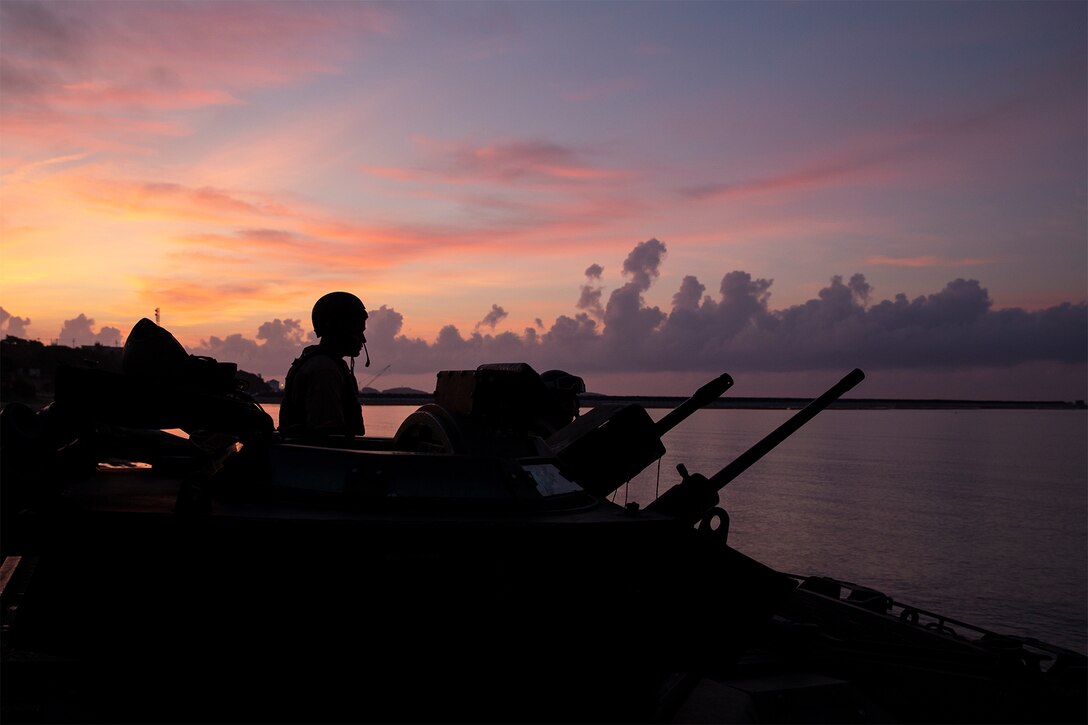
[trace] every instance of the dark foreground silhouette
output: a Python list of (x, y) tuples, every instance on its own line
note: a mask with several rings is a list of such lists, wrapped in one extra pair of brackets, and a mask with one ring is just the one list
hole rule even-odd
[[(230, 385), (230, 364), (174, 356), (170, 373), (189, 387), (186, 397), (164, 401), (149, 393), (164, 366), (155, 349), (133, 352), (132, 363), (122, 374), (74, 368), (59, 371), (56, 402), (45, 411), (10, 406), (2, 412), (3, 720), (7, 722), (660, 722), (676, 721), (991, 722), (1083, 721), (1085, 656), (1036, 642), (991, 633), (895, 602), (878, 592), (824, 578), (787, 576), (728, 546), (728, 514), (720, 508), (718, 491), (864, 378), (854, 370), (719, 472), (706, 476), (680, 469), (680, 480), (646, 508), (611, 504), (609, 494), (664, 453), (661, 436), (728, 390), (733, 379), (721, 374), (655, 423), (641, 405), (598, 406), (555, 429), (549, 388), (525, 363), (502, 363), (439, 373), (433, 401), (420, 406), (391, 437), (286, 437), (254, 401)], [(166, 435), (159, 428), (182, 428), (189, 439)]]

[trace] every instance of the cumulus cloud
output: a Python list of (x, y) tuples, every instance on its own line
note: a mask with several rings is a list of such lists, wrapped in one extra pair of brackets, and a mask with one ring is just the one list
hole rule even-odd
[(110, 346), (117, 346), (121, 344), (123, 336), (118, 328), (108, 326), (95, 333), (95, 321), (81, 312), (77, 317), (64, 322), (58, 337), (59, 344), (75, 346), (99, 344)]
[(267, 350), (290, 351), (297, 351), (300, 347), (314, 343), (316, 339), (313, 334), (304, 329), (300, 320), (295, 319), (275, 320), (263, 323), (258, 330), (257, 339), (263, 341), (263, 345)]
[(455, 325), (447, 325), (433, 342), (399, 335), (402, 319), (393, 309), (381, 313), (397, 320), (382, 336), (372, 335), (372, 354), (405, 374), (471, 368), (483, 362), (523, 360), (541, 369), (557, 367), (588, 372), (765, 371), (839, 370), (860, 365), (866, 369), (1011, 366), (1033, 361), (1084, 362), (1088, 313), (1085, 303), (1063, 305), (1033, 313), (1018, 309), (994, 310), (987, 290), (976, 280), (953, 279), (942, 291), (910, 299), (902, 294), (873, 305), (873, 289), (862, 274), (833, 277), (813, 300), (778, 311), (768, 307), (773, 281), (737, 269), (722, 275), (715, 295), (695, 276), (684, 277), (668, 311), (647, 304), (643, 295), (658, 277), (667, 248), (658, 240), (650, 240), (635, 247), (622, 266), (630, 281), (611, 292), (600, 316), (588, 313), (584, 289), (574, 305), (582, 311), (557, 317), (551, 325), (517, 335), (513, 333), (464, 335)]
[(696, 276), (684, 276), (667, 312), (646, 303), (643, 295), (658, 277), (667, 248), (657, 239), (637, 244), (622, 266), (630, 281), (612, 291), (600, 317), (588, 313), (584, 288), (576, 302), (577, 313), (560, 316), (539, 334), (462, 334), (455, 325), (447, 325), (433, 343), (393, 333), (374, 343), (371, 354), (387, 359), (402, 372), (422, 372), (473, 367), (487, 361), (524, 360), (541, 369), (556, 367), (589, 372), (752, 371), (842, 370), (857, 366), (878, 369), (1014, 366), (1036, 361), (1084, 363), (1088, 346), (1088, 304), (1067, 303), (1033, 313), (1018, 308), (994, 310), (988, 291), (978, 280), (954, 279), (940, 291), (911, 299), (902, 294), (874, 303), (874, 290), (862, 273), (835, 277), (811, 301), (776, 311), (769, 307), (773, 281), (737, 269), (721, 276), (715, 295)]
[(481, 327), (487, 327), (494, 329), (501, 320), (507, 317), (509, 313), (497, 304), (493, 304), (491, 309), (480, 322), (476, 326), (478, 330)]
[(659, 267), (666, 252), (666, 246), (654, 237), (649, 240), (640, 243), (630, 252), (623, 265), (623, 273), (632, 277), (632, 284), (641, 291), (647, 290), (659, 273)]
[(283, 379), (290, 364), (304, 347), (317, 342), (316, 336), (304, 329), (301, 321), (296, 319), (277, 319), (260, 324), (255, 339), (248, 339), (239, 333), (229, 335), (224, 338), (213, 336), (191, 349), (190, 353), (236, 363), (240, 369), (259, 374), (266, 379)]
[[(634, 246), (622, 267), (629, 281), (610, 292), (605, 305), (582, 289), (574, 303), (577, 312), (557, 317), (549, 326), (539, 319), (520, 334), (493, 330), (509, 313), (497, 303), (469, 335), (452, 324), (444, 326), (433, 341), (403, 335), (404, 315), (385, 305), (370, 311), (366, 332), (372, 362), (405, 375), (474, 368), (483, 363), (525, 361), (538, 370), (561, 368), (584, 374), (627, 373), (736, 373), (863, 370), (938, 370), (997, 369), (1039, 363), (1085, 363), (1088, 356), (1088, 302), (1069, 302), (1033, 312), (1017, 308), (995, 309), (987, 289), (977, 280), (956, 278), (936, 292), (911, 298), (901, 292), (879, 302), (864, 275), (833, 276), (812, 300), (777, 311), (769, 307), (773, 281), (739, 269), (724, 273), (714, 293), (694, 275), (683, 276), (667, 310), (647, 304), (644, 295), (658, 278), (667, 249), (655, 238)], [(253, 339), (240, 334), (210, 338), (190, 352), (237, 363), (242, 369), (280, 380), (301, 348), (316, 341), (299, 320), (277, 319), (262, 324)], [(60, 341), (94, 342), (115, 329), (93, 332), (94, 321), (82, 315), (66, 322)], [(30, 323), (0, 309), (0, 323), (9, 329)], [(603, 268), (594, 264), (586, 272), (590, 282), (599, 281)]]
[(576, 304), (577, 309), (584, 310), (597, 319), (602, 319), (604, 315), (604, 309), (601, 303), (602, 287), (595, 286), (594, 282), (599, 281), (603, 273), (603, 267), (597, 264), (593, 264), (584, 271), (588, 281), (580, 288), (580, 297)]
[(27, 337), (27, 328), (31, 323), (30, 318), (24, 318), (12, 315), (2, 307), (0, 307), (0, 329), (4, 334), (22, 338)]
[(667, 317), (659, 308), (645, 306), (642, 293), (647, 291), (659, 274), (659, 268), (666, 251), (665, 245), (654, 237), (635, 246), (623, 263), (623, 273), (632, 280), (612, 292), (604, 309), (602, 337), (610, 358), (625, 360), (625, 367), (633, 366), (640, 367), (652, 365), (657, 352), (655, 341), (658, 329)]

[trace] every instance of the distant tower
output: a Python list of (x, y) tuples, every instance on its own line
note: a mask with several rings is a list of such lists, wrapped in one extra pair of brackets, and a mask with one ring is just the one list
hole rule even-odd
[(155, 321), (156, 325), (160, 325), (160, 308), (156, 307), (155, 310)]

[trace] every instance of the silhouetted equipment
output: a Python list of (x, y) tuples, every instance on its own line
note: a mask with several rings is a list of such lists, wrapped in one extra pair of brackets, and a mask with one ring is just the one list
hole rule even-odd
[(859, 369), (854, 369), (835, 385), (781, 425), (709, 479), (712, 486), (719, 491), (726, 485), (817, 415), (864, 379), (864, 373)]
[(271, 432), (274, 426), (270, 416), (243, 390), (237, 378), (237, 364), (218, 361), (211, 357), (190, 355), (170, 332), (143, 318), (132, 328), (122, 351), (122, 373), (118, 373), (85, 366), (60, 365), (56, 372), (55, 407), (71, 419), (137, 428), (178, 428), (190, 433), (200, 430), (236, 433), (254, 431)]
[[(434, 402), (412, 412), (392, 437), (331, 437), (306, 444), (288, 442), (271, 427), (257, 404), (226, 388), (224, 363), (186, 356), (170, 335), (139, 322), (122, 373), (104, 377), (85, 370), (68, 373), (55, 405), (44, 411), (8, 405), (0, 415), (2, 593), (3, 720), (71, 722), (420, 722), (668, 722), (712, 674), (730, 679), (734, 710), (704, 715), (720, 721), (747, 707), (765, 721), (797, 719), (797, 711), (774, 710), (817, 683), (834, 691), (805, 701), (804, 720), (850, 721), (891, 708), (888, 720), (1084, 720), (1084, 655), (983, 630), (970, 640), (945, 630), (967, 627), (846, 583), (777, 572), (728, 546), (728, 514), (717, 506), (718, 490), (863, 378), (857, 370), (711, 478), (690, 473), (647, 508), (612, 504), (606, 496), (665, 452), (661, 436), (733, 385), (723, 374), (655, 423), (640, 405), (595, 409), (554, 431), (553, 392), (527, 363), (497, 363), (438, 373)], [(186, 384), (185, 402), (152, 384), (165, 369)], [(187, 439), (155, 429), (180, 422), (193, 427)], [(759, 681), (751, 696), (739, 694), (736, 683)]]
[(734, 384), (729, 374), (723, 374), (702, 387), (680, 405), (655, 423), (643, 407), (635, 404), (623, 406), (598, 406), (548, 438), (548, 442), (575, 480), (586, 490), (598, 496), (607, 496), (666, 453), (661, 437), (697, 410), (717, 399)]
[(700, 474), (690, 475), (682, 465), (678, 468), (683, 480), (650, 504), (648, 508), (693, 524), (700, 520), (708, 511), (718, 504), (718, 492), (734, 479), (831, 404), (863, 380), (865, 374), (859, 369), (855, 369), (835, 385), (708, 479)]
[(406, 418), (394, 436), (394, 445), (398, 450), (479, 455), (544, 455), (539, 436), (542, 410), (550, 404), (549, 394), (538, 374), (527, 363), (494, 363), (481, 365), (475, 370), (441, 371), (437, 375), (433, 404), (423, 406)]

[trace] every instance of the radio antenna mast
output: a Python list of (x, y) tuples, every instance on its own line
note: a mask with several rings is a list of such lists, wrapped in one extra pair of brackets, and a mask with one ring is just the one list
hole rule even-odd
[(156, 325), (160, 325), (160, 308), (156, 307), (154, 311), (155, 313), (155, 321)]
[(383, 374), (391, 368), (391, 364), (387, 364), (383, 369), (376, 374), (366, 383), (362, 386), (363, 388), (368, 387)]

